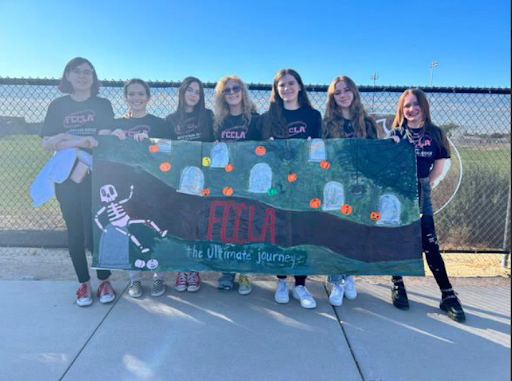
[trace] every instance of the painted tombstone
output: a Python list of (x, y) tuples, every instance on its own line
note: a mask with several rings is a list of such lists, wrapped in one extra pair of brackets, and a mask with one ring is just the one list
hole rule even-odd
[(249, 183), (249, 192), (256, 193), (267, 193), (271, 189), (272, 185), (272, 172), (271, 168), (268, 164), (264, 163), (258, 163), (251, 169)]
[(215, 143), (212, 148), (211, 152), (211, 156), (212, 160), (211, 165), (212, 168), (224, 168), (229, 162), (229, 154), (228, 147), (226, 143)]
[(325, 144), (322, 139), (312, 139), (310, 143), (310, 154), (309, 161), (312, 162), (321, 162), (325, 160), (326, 160), (326, 153)]
[(338, 182), (331, 181), (326, 184), (324, 188), (324, 197), (323, 210), (339, 210), (345, 203), (345, 197), (343, 185)]
[(159, 148), (159, 152), (167, 153), (171, 153), (172, 149), (171, 142), (170, 140), (154, 139), (156, 140), (156, 144)]
[(400, 224), (401, 206), (400, 202), (396, 196), (387, 194), (380, 197), (379, 206), (379, 212), (381, 215), (381, 219), (376, 223), (379, 225), (392, 226), (396, 226)]
[(180, 183), (179, 192), (188, 194), (201, 196), (204, 185), (204, 176), (201, 170), (197, 167), (190, 166), (184, 168), (181, 176)]

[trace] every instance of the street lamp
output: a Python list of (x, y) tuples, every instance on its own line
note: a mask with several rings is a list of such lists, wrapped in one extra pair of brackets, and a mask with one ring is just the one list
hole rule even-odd
[(378, 75), (379, 74), (375, 73), (370, 77), (373, 81), (373, 85), (375, 86), (376, 84), (376, 80), (378, 79)]
[(436, 68), (439, 64), (439, 62), (437, 61), (432, 61), (430, 75), (430, 87), (434, 86), (433, 85), (433, 76), (434, 68)]

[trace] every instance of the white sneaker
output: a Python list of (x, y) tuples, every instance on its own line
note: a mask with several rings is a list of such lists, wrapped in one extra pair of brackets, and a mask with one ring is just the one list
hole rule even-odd
[(293, 290), (293, 297), (296, 299), (300, 301), (302, 307), (305, 308), (309, 309), (316, 308), (316, 302), (305, 286), (295, 286)]
[(345, 291), (345, 297), (350, 300), (355, 300), (357, 297), (357, 291), (354, 277), (352, 276), (348, 276), (350, 277), (347, 277), (344, 283)]
[(289, 290), (288, 281), (285, 279), (280, 279), (277, 285), (277, 286), (275, 294), (275, 300), (276, 302), (281, 304), (285, 304), (289, 302)]
[(341, 306), (342, 306), (344, 294), (345, 294), (345, 286), (340, 282), (333, 282), (335, 283), (331, 283), (331, 290), (329, 298), (329, 301), (331, 305), (340, 307)]

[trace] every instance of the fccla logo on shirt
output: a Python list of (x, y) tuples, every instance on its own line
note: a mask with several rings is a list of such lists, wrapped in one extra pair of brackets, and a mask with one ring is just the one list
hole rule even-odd
[(195, 118), (187, 118), (189, 119), (185, 119), (181, 125), (177, 125), (175, 129), (175, 133), (178, 135), (182, 135), (190, 133), (194, 131), (198, 128), (198, 126), (195, 122)]
[(144, 132), (150, 135), (151, 128), (147, 125), (138, 125), (126, 131), (125, 132), (127, 136), (132, 137), (140, 133), (144, 133)]
[(222, 131), (221, 135), (221, 139), (226, 139), (235, 140), (246, 139), (246, 136), (248, 131), (248, 127), (246, 126), (235, 126)]
[(297, 121), (291, 123), (287, 125), (288, 135), (290, 137), (303, 133), (306, 133), (307, 129), (307, 124), (301, 121)]
[(88, 109), (87, 110), (83, 110), (70, 114), (64, 118), (64, 127), (69, 129), (72, 128), (76, 128), (81, 127), (88, 123), (93, 123), (95, 119), (95, 111)]

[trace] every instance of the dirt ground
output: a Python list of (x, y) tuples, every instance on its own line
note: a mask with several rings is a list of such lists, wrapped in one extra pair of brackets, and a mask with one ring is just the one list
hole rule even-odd
[[(68, 253), (66, 249), (26, 248), (12, 248), (0, 247), (0, 280), (75, 280), (76, 278)], [(446, 263), (448, 272), (451, 278), (473, 278), (477, 277), (496, 278), (511, 278), (510, 258), (506, 269), (502, 268), (503, 254), (445, 254), (444, 259)], [(123, 271), (114, 271), (112, 279), (128, 279), (128, 275)], [(205, 279), (212, 278), (216, 279), (218, 274), (210, 273), (205, 275)], [(431, 273), (425, 263), (425, 270), (427, 277), (432, 277)], [(385, 277), (370, 277), (376, 281)], [(150, 277), (149, 273), (145, 276)]]

